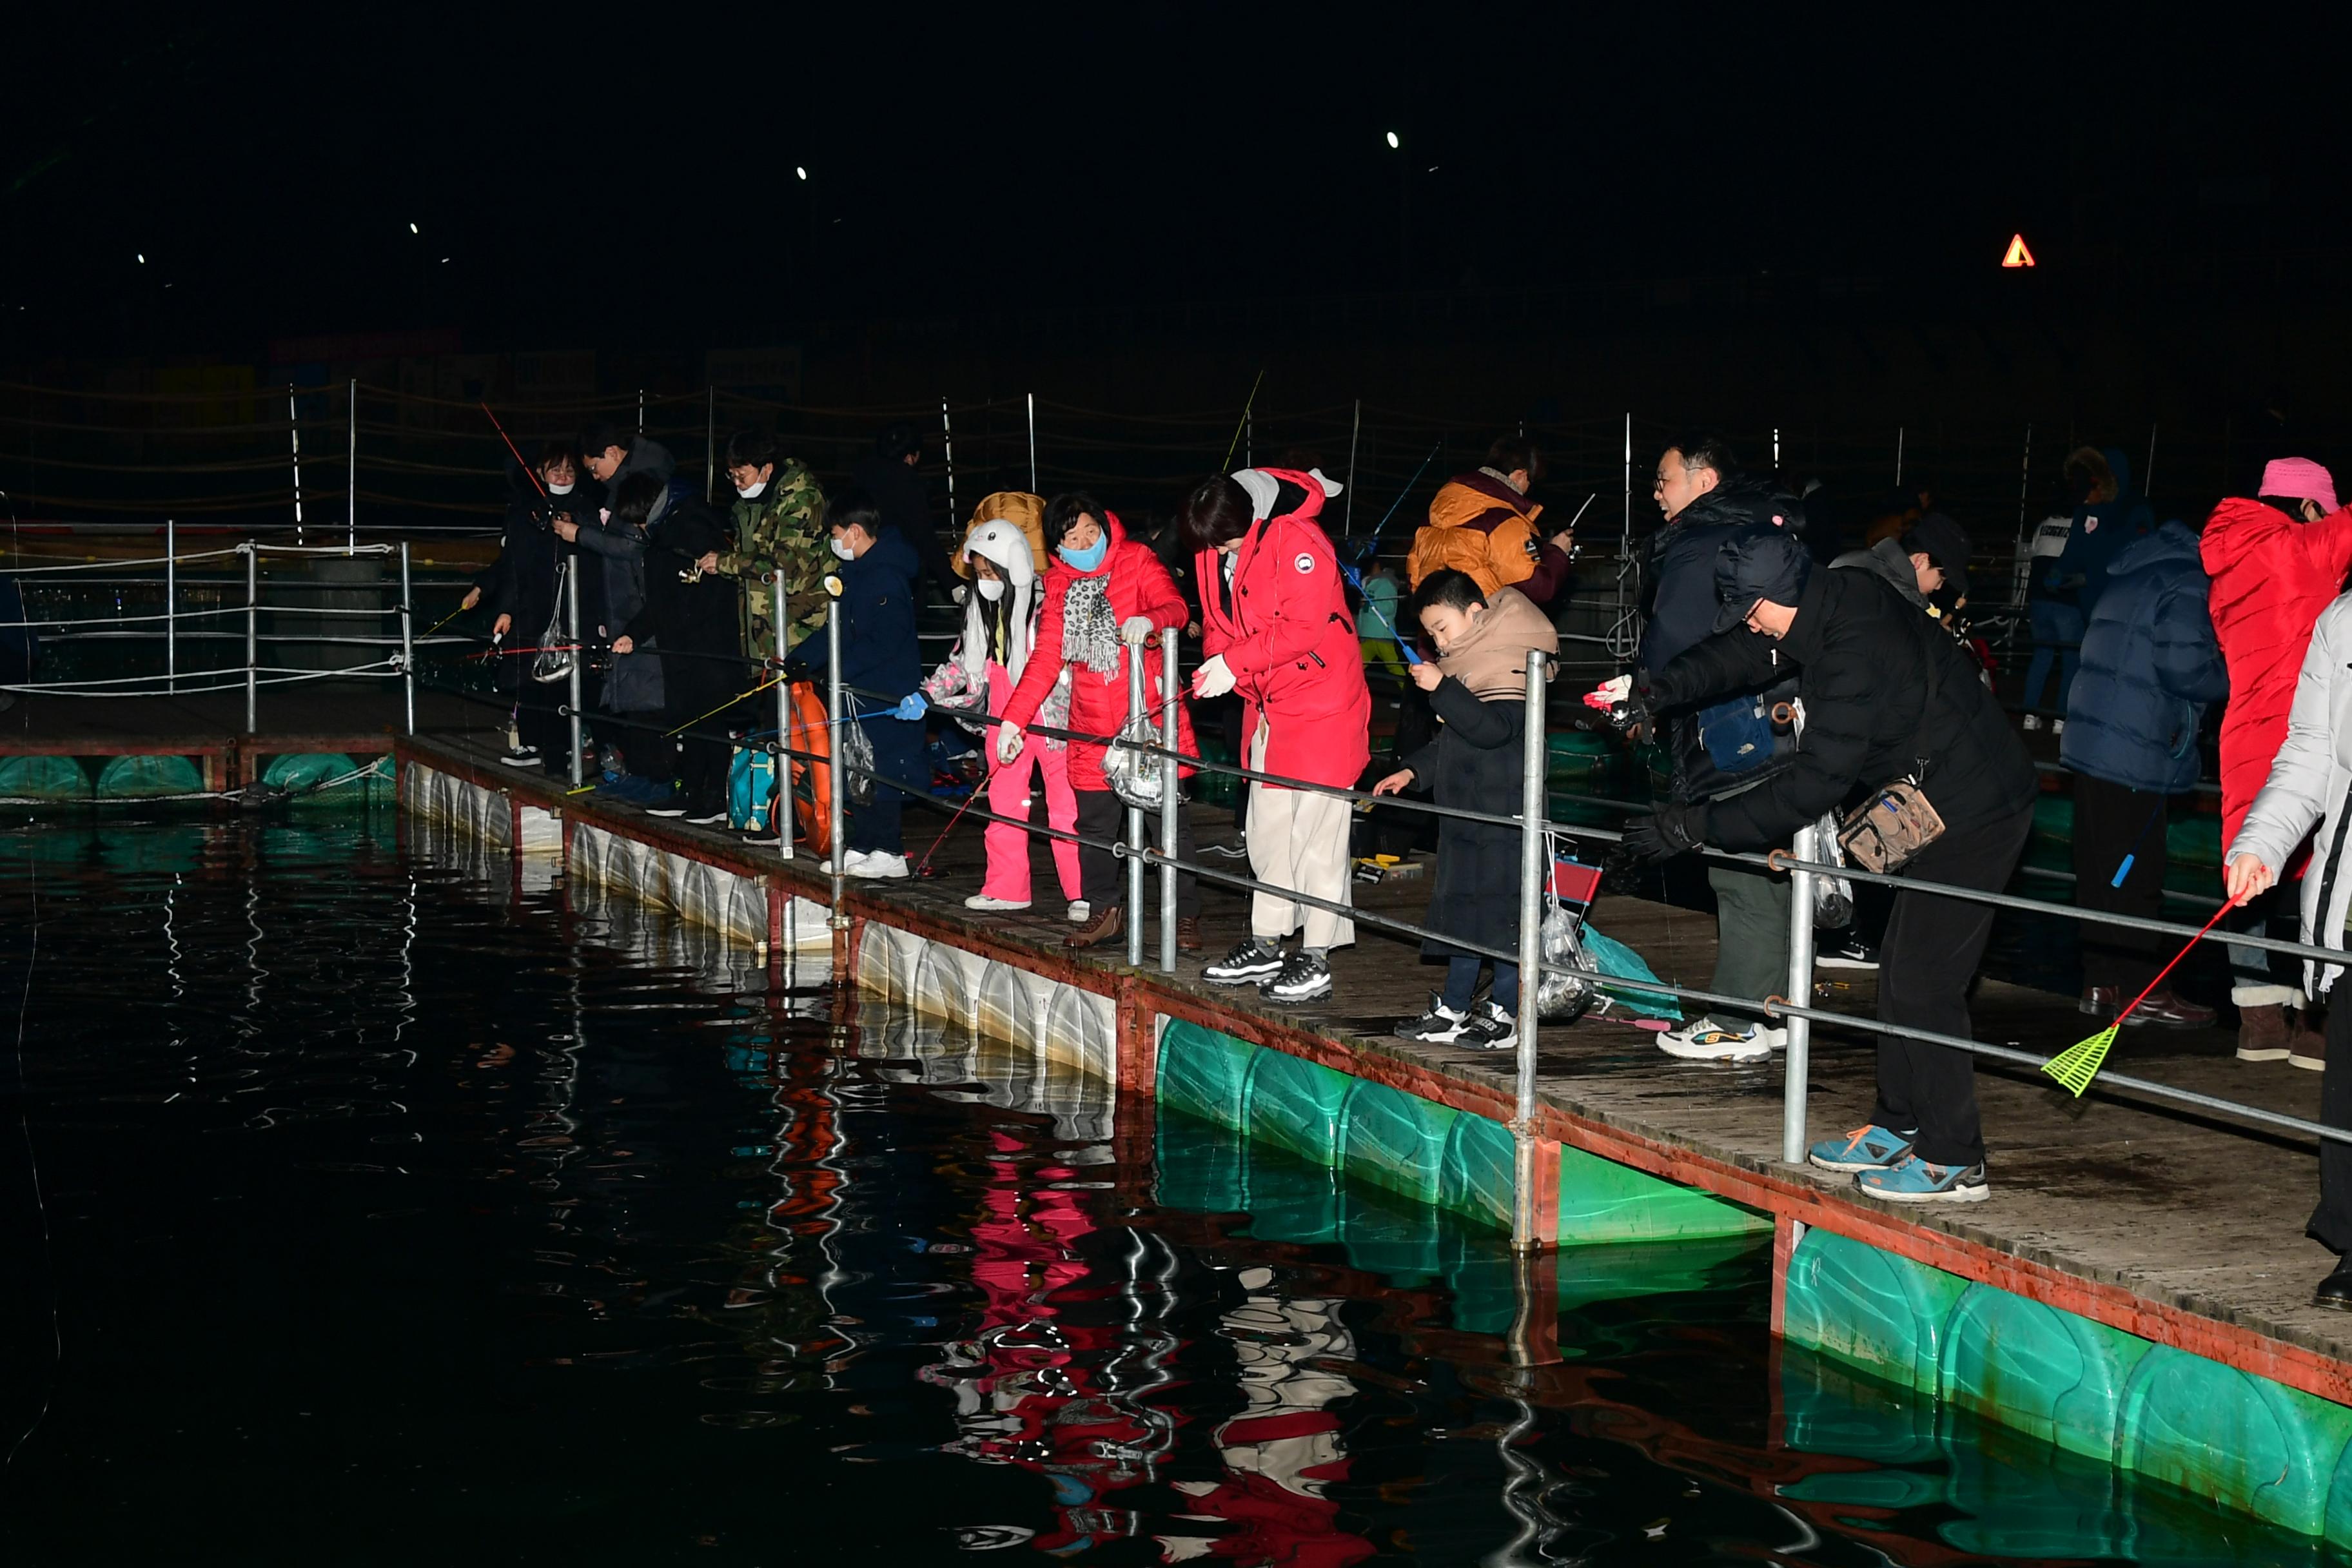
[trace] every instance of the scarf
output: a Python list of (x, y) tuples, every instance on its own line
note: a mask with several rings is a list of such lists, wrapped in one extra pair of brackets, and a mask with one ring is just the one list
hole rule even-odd
[(1481, 700), (1525, 697), (1525, 659), (1528, 649), (1544, 652), (1549, 678), (1559, 647), (1558, 632), (1541, 609), (1513, 587), (1504, 587), (1489, 596), (1486, 608), (1473, 619), (1471, 628), (1437, 658), (1441, 672), (1459, 681)]
[(1108, 602), (1108, 572), (1077, 577), (1070, 584), (1064, 602), (1063, 651), (1065, 661), (1082, 664), (1105, 679), (1117, 676), (1121, 668), (1118, 626)]

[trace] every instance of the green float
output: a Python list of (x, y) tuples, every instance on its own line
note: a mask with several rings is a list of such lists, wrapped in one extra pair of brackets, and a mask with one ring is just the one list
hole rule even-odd
[(96, 795), (100, 800), (132, 800), (202, 795), (206, 790), (202, 774), (193, 759), (173, 755), (127, 755), (110, 759), (98, 778)]
[(25, 755), (0, 759), (0, 798), (41, 801), (86, 801), (91, 797), (91, 780), (78, 759), (65, 756)]

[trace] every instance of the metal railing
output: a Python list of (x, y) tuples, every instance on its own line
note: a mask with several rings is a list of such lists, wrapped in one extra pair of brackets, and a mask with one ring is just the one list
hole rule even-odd
[[(410, 545), (404, 542), (309, 546), (250, 541), (188, 552), (177, 549), (176, 527), (167, 522), (163, 556), (20, 566), (6, 573), (22, 594), (53, 583), (161, 587), (163, 608), (153, 613), (37, 616), (28, 604), (23, 619), (0, 623), (0, 630), (25, 630), (53, 645), (126, 640), (157, 645), (160, 668), (142, 673), (27, 680), (0, 685), (0, 691), (79, 700), (175, 697), (242, 689), (245, 695), (244, 731), (257, 732), (260, 689), (332, 679), (400, 679), (405, 731), (415, 732), (416, 652), (420, 646), (471, 641), (462, 637), (427, 637), (417, 635)], [(261, 563), (268, 557), (300, 559), (374, 557), (399, 563), (396, 599), (375, 606), (275, 602), (264, 598)], [(323, 668), (264, 663), (265, 647), (383, 648), (384, 657), (352, 665)], [(184, 566), (234, 564), (242, 572), (205, 580), (215, 589), (233, 589), (241, 576), (243, 603), (197, 606), (185, 605)], [(262, 631), (264, 614), (329, 623), (373, 622), (383, 630), (345, 636), (325, 629)], [(241, 661), (190, 668), (183, 662), (185, 648), (223, 642), (241, 646)], [(304, 582), (301, 592), (380, 595), (391, 584)], [(161, 575), (122, 577), (123, 571), (159, 565)]]
[[(1801, 1164), (1807, 1151), (1807, 1089), (1811, 1026), (1818, 1024), (1939, 1046), (2017, 1067), (2039, 1070), (2050, 1058), (2031, 1051), (1812, 1006), (1812, 879), (1826, 875), (2074, 921), (2283, 953), (2330, 963), (2352, 964), (2352, 952), (2099, 910), (1823, 862), (1812, 828), (1797, 833), (1791, 849), (1759, 854), (1705, 849), (1707, 859), (1791, 875), (1787, 997), (1741, 998), (1654, 978), (1634, 978), (1551, 962), (1542, 956), (1540, 926), (1549, 845), (1555, 837), (1613, 843), (1622, 835), (1609, 829), (1549, 819), (1545, 660), (1530, 653), (1526, 674), (1522, 809), (1509, 816), (1383, 795), (1382, 803), (1406, 810), (1517, 828), (1522, 835), (1518, 888), (1519, 926), (1517, 951), (1508, 951), (1179, 857), (1177, 765), (1353, 801), (1372, 799), (1365, 791), (1327, 785), (1180, 752), (1175, 741), (1176, 641), (1165, 631), (1160, 647), (1166, 695), (1158, 746), (1139, 746), (1161, 761), (1163, 789), (1156, 834), (1147, 834), (1142, 812), (1130, 808), (1122, 839), (1100, 841), (964, 805), (962, 812), (1050, 839), (1077, 842), (1128, 862), (1129, 963), (1141, 967), (1141, 889), (1147, 868), (1161, 871), (1160, 969), (1175, 972), (1176, 878), (1186, 874), (1247, 892), (1265, 891), (1402, 937), (1439, 941), (1460, 952), (1518, 966), (1519, 997), (1511, 1128), (1517, 1151), (1513, 1241), (1523, 1248), (1547, 1244), (1535, 1231), (1535, 1127), (1538, 1107), (1539, 979), (1561, 975), (1581, 984), (1755, 1014), (1787, 1025), (1780, 1157)], [(2101, 1088), (2326, 1142), (2352, 1142), (2352, 1131), (2127, 1074), (2105, 1069), (2097, 1079)], [(1106, 745), (1138, 742), (1032, 723), (1025, 733)], [(1129, 649), (1130, 717), (1145, 712), (1139, 651)], [(865, 770), (877, 787), (894, 787), (918, 802), (931, 799), (927, 785)], [(784, 746), (781, 733), (776, 746), (780, 780), (791, 757), (828, 767), (830, 757)], [(835, 674), (829, 681), (829, 720), (842, 723), (848, 694)], [(832, 882), (834, 921), (847, 923), (838, 868)], [(833, 843), (839, 845), (842, 789), (834, 788)], [(828, 637), (838, 649), (838, 605), (828, 618)], [(1002, 721), (959, 715), (986, 728)], [(855, 692), (887, 701), (891, 694)]]

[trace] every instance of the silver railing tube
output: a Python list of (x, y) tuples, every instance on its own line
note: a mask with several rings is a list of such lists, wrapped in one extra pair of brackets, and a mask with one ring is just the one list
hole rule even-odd
[[(1801, 1163), (1807, 1155), (1807, 1107), (1811, 1020), (1794, 1016), (1785, 1018), (1786, 1051), (1781, 1159), (1788, 1163)], [(1813, 915), (1816, 873), (1798, 868), (1791, 872), (1789, 927), (1789, 962), (1785, 996), (1799, 1006), (1811, 1005), (1815, 932)], [(1809, 826), (1797, 831), (1790, 847), (1797, 860), (1811, 861), (1817, 857), (1819, 829)]]
[(1542, 955), (1540, 929), (1547, 857), (1546, 810), (1545, 657), (1532, 649), (1527, 658), (1523, 752), (1522, 840), (1518, 900), (1518, 988), (1516, 1099), (1513, 1244), (1517, 1250), (1532, 1250), (1557, 1241), (1538, 1234), (1538, 1165), (1534, 1125), (1537, 1104), (1538, 1031)]
[(828, 859), (831, 887), (831, 927), (836, 931), (848, 929), (844, 912), (845, 849), (845, 805), (850, 784), (845, 769), (839, 765), (845, 744), (842, 730), (844, 712), (844, 690), (841, 677), (841, 608), (837, 595), (829, 601), (827, 613), (828, 761)]
[(244, 546), (247, 561), (246, 658), (246, 696), (245, 733), (257, 733), (257, 546), (249, 540)]
[(165, 626), (167, 691), (176, 692), (176, 534), (175, 521), (166, 518), (165, 595)]
[(409, 542), (404, 540), (400, 544), (401, 597), (399, 614), (402, 651), (402, 678), (404, 691), (404, 732), (413, 735), (415, 731), (415, 692), (414, 676), (413, 603), (410, 551)]
[(567, 705), (570, 716), (570, 741), (569, 780), (575, 790), (584, 784), (583, 692), (583, 663), (586, 653), (582, 633), (578, 577), (581, 562), (576, 552), (569, 559), (564, 571), (565, 589), (564, 623), (571, 649), (567, 679)]
[[(1161, 632), (1163, 688), (1160, 743), (1168, 753), (1178, 750), (1179, 717), (1177, 684), (1179, 629), (1170, 626)], [(1173, 974), (1177, 967), (1178, 874), (1173, 864), (1163, 864), (1160, 869), (1160, 961), (1163, 972)], [(1161, 853), (1172, 862), (1177, 855), (1179, 837), (1179, 767), (1172, 755), (1161, 757), (1162, 804), (1160, 826)]]
[[(782, 749), (790, 744), (790, 687), (779, 672), (762, 671), (776, 674), (775, 708), (778, 749), (773, 757), (772, 818), (777, 826), (781, 858), (789, 861), (794, 857), (794, 827), (791, 783), (792, 760)], [(783, 653), (788, 595), (781, 565), (771, 574), (772, 651), (778, 658)]]
[[(1126, 904), (1128, 963), (1139, 968), (1144, 959), (1142, 910), (1145, 876), (1142, 851), (1148, 847), (1142, 810), (1131, 805), (1127, 809), (1125, 840), (1131, 852), (1128, 859)], [(1125, 647), (1129, 687), (1128, 722), (1147, 712), (1144, 676), (1146, 651), (1142, 646)]]

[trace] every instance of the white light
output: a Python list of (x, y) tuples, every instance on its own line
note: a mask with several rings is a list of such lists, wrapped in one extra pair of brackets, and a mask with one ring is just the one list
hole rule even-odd
[(137, 253), (136, 258), (139, 264), (144, 265), (145, 263), (143, 253)]
[(447, 264), (452, 258), (446, 256), (440, 259), (443, 264)]
[(805, 166), (795, 166), (795, 172), (798, 178), (803, 181), (807, 181), (808, 175)]
[(417, 225), (412, 221), (408, 226), (413, 235), (421, 233)]
[(1401, 147), (1400, 138), (1395, 132), (1391, 131), (1386, 133), (1386, 142), (1389, 147), (1393, 150)]

